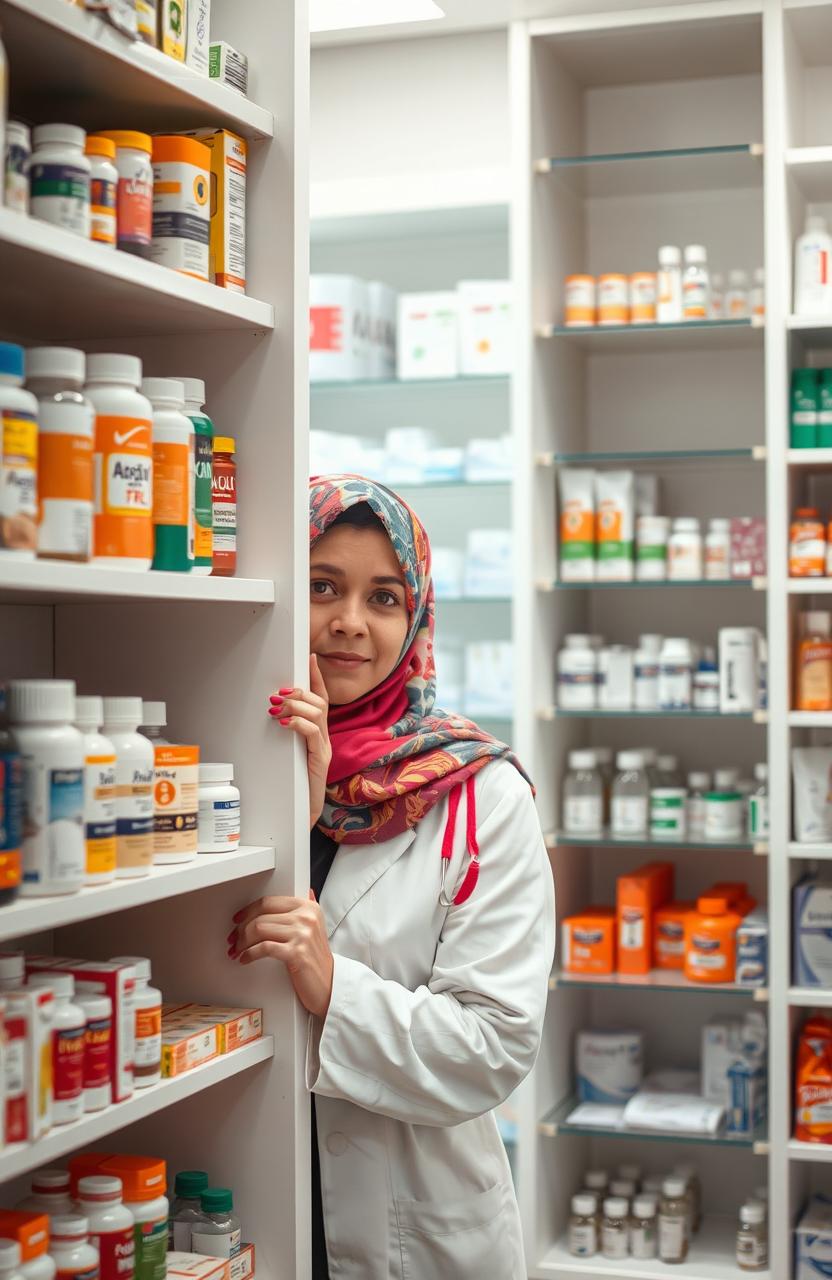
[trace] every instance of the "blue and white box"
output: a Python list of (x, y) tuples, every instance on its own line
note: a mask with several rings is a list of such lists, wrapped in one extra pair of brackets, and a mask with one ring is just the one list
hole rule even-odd
[(795, 1228), (795, 1263), (794, 1280), (817, 1280), (832, 1274), (832, 1200), (822, 1195), (814, 1195), (804, 1210)]
[(767, 1114), (767, 1030), (764, 1016), (756, 1010), (746, 1014), (744, 1018), (715, 1018), (703, 1027), (702, 1044), (702, 1094), (707, 1100), (721, 1104), (726, 1110), (726, 1133), (749, 1135), (764, 1122)]
[(740, 986), (765, 986), (768, 975), (768, 940), (769, 930), (767, 910), (755, 909), (743, 919), (737, 931), (736, 981)]
[(832, 881), (810, 871), (793, 889), (793, 980), (795, 985), (810, 987), (832, 987)]
[(625, 1104), (641, 1087), (643, 1076), (643, 1035), (637, 1031), (585, 1031), (578, 1032), (576, 1040), (576, 1075), (578, 1096), (581, 1101), (617, 1105)]

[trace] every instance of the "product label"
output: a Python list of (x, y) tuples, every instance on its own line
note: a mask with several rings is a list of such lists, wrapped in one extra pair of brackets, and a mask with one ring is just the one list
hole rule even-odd
[(134, 558), (151, 560), (153, 552), (152, 499), (152, 425), (150, 420), (124, 416), (96, 415), (95, 473), (95, 552), (97, 556)]
[[(91, 541), (94, 487), (93, 474), (93, 442), (91, 433), (61, 433), (43, 430), (44, 422), (50, 417), (48, 409), (42, 408), (41, 428), (38, 444), (38, 489), (40, 518), (39, 551), (87, 558), (91, 551)], [(91, 428), (92, 413), (83, 411), (78, 415), (79, 425), (85, 419)]]
[(87, 1021), (85, 1033), (83, 1078), (84, 1089), (94, 1090), (110, 1084), (111, 1080), (111, 1052), (113, 1029), (112, 1017), (91, 1018)]
[(621, 836), (637, 836), (646, 834), (648, 817), (648, 800), (646, 796), (627, 797), (613, 796), (611, 804), (612, 828), (615, 834)]
[(25, 1019), (6, 1014), (5, 1023), (6, 1042), (3, 1066), (3, 1076), (5, 1088), (5, 1138), (8, 1143), (25, 1141), (28, 1137), (25, 1064), (26, 1058), (26, 1028)]
[(657, 1256), (657, 1232), (655, 1222), (651, 1222), (644, 1222), (630, 1228), (630, 1252), (632, 1257), (640, 1259), (651, 1259)]
[[(768, 1265), (768, 1255), (767, 1242), (764, 1234), (759, 1235), (740, 1229), (737, 1234), (736, 1243), (736, 1261), (740, 1269), (749, 1270), (762, 1269)], [(819, 1267), (819, 1274), (824, 1274), (826, 1267)]]
[(55, 1102), (68, 1101), (80, 1098), (83, 1088), (85, 1033), (85, 1025), (74, 1028), (56, 1029), (53, 1033), (53, 1082)]
[(23, 755), (24, 803), (23, 883), (34, 886), (53, 885), (58, 892), (64, 886), (77, 884), (82, 880), (85, 861), (83, 825), (83, 770), (79, 768), (49, 768), (32, 756)]
[(135, 1253), (135, 1280), (167, 1280), (168, 1221), (166, 1217), (152, 1222), (136, 1223), (134, 1229)]
[(246, 275), (246, 174), (247, 158), (245, 141), (233, 135), (224, 136), (220, 135), (214, 144), (225, 149), (221, 183), (222, 195), (212, 219), (211, 242), (211, 255), (214, 263), (213, 274), (218, 285), (245, 293)]
[(7, 142), (5, 184), (5, 207), (20, 213), (27, 213), (29, 206), (29, 174), (30, 152), (26, 147), (14, 142)]
[(565, 800), (564, 809), (565, 830), (572, 835), (599, 834), (602, 828), (603, 814), (603, 802), (601, 797), (570, 797)]
[(593, 511), (576, 501), (565, 505), (560, 522), (560, 553), (563, 560), (575, 560), (592, 559), (594, 555), (594, 544), (595, 536)]
[(594, 1223), (582, 1225), (571, 1225), (569, 1231), (569, 1251), (572, 1256), (583, 1257), (593, 1256), (597, 1251), (597, 1232)]
[(100, 876), (116, 870), (116, 827), (117, 821), (116, 802), (116, 755), (87, 756), (84, 774), (84, 808), (86, 855), (86, 870), (88, 876)]
[(153, 227), (152, 261), (207, 281), (209, 266), (210, 194), (210, 177), (209, 172), (187, 162), (168, 161), (154, 165)]
[(727, 965), (727, 957), (722, 953), (720, 940), (707, 936), (693, 934), (687, 956), (687, 962), (690, 967), (701, 971), (714, 972), (725, 969)]
[(135, 1046), (135, 1075), (137, 1079), (158, 1074), (160, 1070), (161, 1058), (161, 1005), (152, 1008), (136, 1009)]
[(198, 813), (200, 844), (236, 844), (240, 837), (240, 800), (216, 801), (199, 801)]
[(212, 436), (196, 432), (194, 438), (195, 466), (195, 558), (197, 564), (211, 565), (213, 551), (213, 445)]
[(626, 1227), (609, 1227), (604, 1223), (601, 1231), (603, 1255), (605, 1259), (619, 1259), (628, 1257), (628, 1233)]
[(672, 1217), (661, 1214), (659, 1221), (659, 1255), (662, 1261), (682, 1261), (685, 1255), (686, 1235), (686, 1221), (684, 1217)]
[(30, 206), (32, 214), (40, 219), (89, 238), (90, 224), (90, 171), (72, 165), (33, 161), (30, 167)]
[(119, 868), (140, 868), (152, 865), (154, 820), (153, 805), (153, 769), (135, 768), (128, 765), (117, 770), (117, 864)]
[(656, 936), (656, 951), (664, 957), (679, 957), (684, 955), (684, 929), (682, 923), (675, 921), (664, 921), (657, 927)]
[(626, 907), (619, 914), (619, 945), (621, 949), (639, 951), (644, 947), (646, 924), (644, 914), (635, 907)]
[(90, 1243), (99, 1250), (99, 1258), (100, 1280), (134, 1280), (135, 1250), (134, 1227), (129, 1226), (116, 1231), (96, 1232), (91, 1223)]
[(184, 855), (197, 853), (198, 811), (198, 779), (199, 747), (168, 745), (155, 747), (154, 794), (154, 855)]
[(236, 521), (237, 513), (236, 502), (233, 496), (233, 489), (231, 497), (222, 491), (218, 492), (217, 481), (226, 477), (215, 476), (212, 517), (213, 521), (213, 546), (214, 552), (236, 552)]
[(101, 178), (93, 178), (91, 182), (91, 240), (115, 246), (117, 235), (117, 182)]
[(196, 1222), (192, 1232), (192, 1250), (197, 1253), (208, 1256), (230, 1259), (239, 1253), (241, 1245), (241, 1230), (238, 1229), (220, 1234), (203, 1234), (199, 1229), (201, 1224)]
[(119, 246), (127, 245), (149, 248), (152, 237), (152, 203), (153, 187), (152, 172), (149, 162), (131, 176), (120, 176), (118, 186), (117, 211), (118, 240)]
[(153, 519), (154, 525), (169, 525), (187, 527), (189, 519), (190, 478), (191, 472), (192, 452), (190, 444), (154, 442), (153, 447)]
[(692, 675), (690, 667), (683, 664), (663, 663), (660, 670), (659, 693), (659, 700), (662, 710), (687, 710), (691, 709), (692, 691)]
[(706, 280), (687, 280), (683, 282), (683, 303), (684, 319), (689, 320), (704, 320), (708, 318), (708, 290)]
[(37, 474), (38, 440), (37, 423), (34, 415), (19, 410), (3, 409), (0, 415), (2, 430), (2, 451), (0, 455), (0, 547), (17, 550), (34, 551), (37, 546)]
[(749, 800), (749, 834), (754, 838), (766, 837), (770, 834), (768, 796), (760, 795), (752, 795)]
[(0, 757), (0, 887), (12, 887), (7, 881), (10, 868), (13, 862), (17, 862), (17, 877), (14, 883), (20, 883), (20, 853), (23, 831), (22, 825), (23, 813), (23, 769), (21, 757), (15, 752), (1, 752)]

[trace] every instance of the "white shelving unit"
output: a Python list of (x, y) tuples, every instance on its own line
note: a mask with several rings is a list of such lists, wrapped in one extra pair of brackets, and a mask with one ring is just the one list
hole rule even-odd
[(171, 1170), (202, 1167), (234, 1189), (246, 1237), (257, 1245), (259, 1275), (309, 1277), (309, 1103), (302, 1075), (307, 1023), (280, 966), (241, 967), (227, 958), (225, 941), (234, 911), (264, 893), (305, 894), (308, 884), (308, 819), (305, 766), (296, 744), (276, 731), (264, 713), (268, 694), (277, 684), (308, 680), (307, 482), (308, 40), (306, 5), (285, 0), (213, 0), (211, 33), (248, 53), (251, 98), (200, 77), (143, 45), (129, 43), (104, 21), (63, 0), (0, 0), (0, 25), (9, 59), (10, 115), (37, 123), (65, 119), (91, 129), (114, 127), (172, 131), (207, 125), (226, 126), (248, 140), (248, 295), (240, 296), (115, 251), (108, 252), (41, 223), (0, 210), (0, 277), (3, 281), (2, 338), (27, 344), (50, 342), (138, 354), (148, 374), (205, 378), (208, 409), (219, 433), (236, 436), (239, 469), (240, 577), (222, 580), (161, 573), (133, 574), (87, 566), (0, 561), (0, 674), (4, 677), (73, 677), (83, 693), (134, 694), (167, 700), (171, 733), (200, 745), (203, 760), (233, 760), (243, 798), (243, 845), (237, 853), (155, 870), (151, 876), (59, 898), (21, 900), (0, 912), (0, 941), (91, 958), (127, 953), (147, 954), (166, 999), (264, 1008), (264, 1039), (49, 1135), (40, 1143), (0, 1151), (0, 1203), (15, 1203), (25, 1173), (106, 1139), (109, 1149), (158, 1154)]

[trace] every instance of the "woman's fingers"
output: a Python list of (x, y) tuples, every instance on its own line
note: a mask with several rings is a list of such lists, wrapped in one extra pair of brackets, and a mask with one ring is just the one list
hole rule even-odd
[(233, 922), (238, 926), (246, 924), (250, 920), (262, 915), (276, 915), (288, 913), (306, 904), (307, 899), (290, 896), (269, 896), (258, 899), (236, 913), (233, 917)]
[(329, 705), (329, 701), (325, 683), (318, 664), (317, 656), (313, 653), (310, 657), (310, 680), (311, 692), (322, 699), (327, 709)]
[(296, 715), (312, 722), (322, 730), (326, 724), (327, 716), (326, 708), (310, 702), (300, 697), (290, 697), (275, 703), (272, 699), (269, 711), (269, 715), (280, 720), (286, 719)]
[(292, 951), (288, 944), (274, 941), (264, 941), (248, 949), (239, 955), (239, 963), (248, 964), (261, 959), (276, 959), (286, 961)]

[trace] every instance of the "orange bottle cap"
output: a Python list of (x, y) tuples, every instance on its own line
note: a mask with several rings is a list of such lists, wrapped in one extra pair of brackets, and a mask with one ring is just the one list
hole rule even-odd
[(121, 1179), (123, 1186), (123, 1198), (125, 1202), (148, 1201), (164, 1195), (167, 1187), (166, 1172), (166, 1162), (153, 1157), (124, 1155), (114, 1157), (101, 1166), (101, 1173), (115, 1175)]
[(700, 914), (705, 915), (722, 915), (727, 914), (729, 905), (728, 901), (725, 897), (707, 896), (699, 899), (697, 904)]
[(802, 519), (819, 519), (819, 511), (817, 508), (809, 507), (803, 507), (796, 510), (796, 517)]

